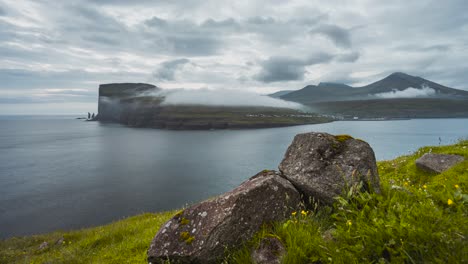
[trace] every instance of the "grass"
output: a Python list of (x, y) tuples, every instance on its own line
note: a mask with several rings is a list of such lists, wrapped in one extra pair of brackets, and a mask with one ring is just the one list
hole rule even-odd
[[(337, 198), (333, 207), (319, 207), (304, 214), (296, 213), (285, 222), (264, 228), (245, 246), (240, 250), (231, 254), (227, 261), (231, 263), (252, 263), (250, 254), (252, 249), (258, 245), (262, 238), (272, 236), (279, 238), (288, 250), (282, 259), (282, 263), (435, 263), (459, 263), (468, 262), (468, 197), (467, 193), (468, 183), (468, 140), (449, 146), (422, 148), (412, 155), (400, 157), (394, 160), (379, 162), (378, 167), (381, 179), (382, 194), (362, 193), (350, 190)], [(427, 152), (465, 155), (466, 161), (439, 175), (424, 172), (416, 168), (415, 160)]]
[[(378, 166), (381, 179), (382, 194), (376, 194), (348, 190), (342, 196), (337, 198), (333, 207), (316, 207), (312, 210), (297, 212), (284, 222), (266, 226), (240, 250), (230, 253), (225, 262), (232, 263), (252, 263), (250, 254), (252, 249), (265, 237), (275, 237), (281, 240), (288, 252), (282, 258), (282, 263), (457, 263), (468, 262), (468, 195), (468, 140), (449, 146), (422, 148), (412, 155), (400, 157), (394, 160), (379, 162)], [(68, 232), (61, 232), (10, 239), (0, 241), (0, 263), (146, 263), (146, 250), (160, 226), (177, 212), (173, 211), (135, 216), (103, 226)], [(462, 155), (467, 158), (464, 162), (441, 174), (435, 175), (421, 171), (415, 167), (414, 161), (426, 152), (456, 154)], [(39, 251), (39, 246), (45, 241), (50, 245), (45, 249)], [(62, 237), (64, 242), (56, 244)]]
[[(161, 225), (171, 218), (177, 211), (170, 211), (156, 214), (148, 213), (132, 217), (103, 226), (68, 232), (56, 232), (48, 234), (6, 239), (0, 242), (0, 263), (147, 263), (146, 258), (146, 252), (152, 239)], [(49, 246), (43, 250), (38, 249), (43, 242), (47, 242)]]

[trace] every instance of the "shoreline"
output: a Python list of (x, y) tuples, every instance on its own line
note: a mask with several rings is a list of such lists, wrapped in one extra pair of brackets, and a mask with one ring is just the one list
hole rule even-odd
[[(375, 194), (363, 201), (366, 205), (372, 197), (372, 203), (383, 204), (379, 206), (366, 207), (368, 211), (380, 219), (377, 222), (367, 217), (360, 217), (360, 213), (351, 207), (344, 211), (339, 211), (345, 220), (335, 219), (321, 222), (323, 218), (304, 219), (300, 229), (291, 229), (283, 223), (279, 223), (280, 233), (272, 235), (283, 237), (288, 235), (318, 242), (332, 248), (353, 248), (355, 244), (354, 239), (347, 240), (349, 231), (358, 236), (358, 232), (375, 232), (391, 236), (388, 240), (400, 241), (402, 235), (406, 243), (421, 246), (430, 242), (432, 250), (430, 255), (424, 255), (425, 259), (446, 258), (445, 242), (433, 238), (442, 231), (458, 247), (448, 253), (457, 256), (463, 253), (458, 248), (463, 248), (464, 243), (457, 234), (464, 233), (466, 229), (461, 223), (465, 205), (457, 197), (458, 193), (463, 193), (468, 185), (468, 140), (462, 140), (455, 144), (444, 146), (425, 146), (408, 155), (402, 155), (392, 160), (377, 162), (382, 187), (385, 191), (381, 194)], [(0, 262), (11, 263), (76, 262), (99, 263), (119, 263), (123, 262), (140, 263), (147, 263), (146, 253), (151, 241), (162, 225), (176, 214), (177, 210), (152, 213), (144, 213), (117, 220), (107, 224), (64, 231), (57, 231), (25, 236), (15, 236), (0, 239)], [(465, 161), (457, 167), (438, 175), (429, 174), (416, 169), (414, 161), (427, 152), (457, 154), (465, 157)], [(316, 233), (306, 233), (316, 229), (316, 225), (329, 226), (329, 221), (334, 221), (336, 228), (333, 236), (340, 236), (340, 240), (324, 240), (325, 229)], [(374, 233), (369, 233), (366, 243), (370, 243), (370, 251), (375, 252), (373, 247), (381, 245), (382, 239)], [(407, 221), (412, 221), (403, 226), (392, 220), (395, 214), (400, 214), (399, 208), (412, 208), (401, 215)], [(250, 252), (241, 249), (228, 254), (241, 257)], [(294, 249), (307, 247), (307, 243), (291, 244)], [(332, 257), (348, 259), (351, 255), (342, 255), (338, 252)], [(420, 233), (405, 238), (408, 232), (419, 232), (427, 237), (421, 238)], [(418, 248), (411, 251), (406, 248), (409, 254), (418, 257)], [(435, 217), (444, 224), (435, 226), (432, 223)], [(389, 225), (388, 232), (380, 228), (382, 225)], [(393, 256), (407, 256), (392, 251)], [(262, 231), (261, 234), (268, 234), (275, 231)], [(353, 258), (360, 259), (360, 254), (356, 253)], [(411, 228), (418, 222), (418, 229)], [(352, 218), (352, 226), (350, 221), (345, 218)], [(426, 212), (432, 208), (435, 212)], [(402, 245), (396, 243), (397, 249)], [(323, 214), (329, 212), (325, 208)], [(418, 221), (423, 216), (424, 221)]]

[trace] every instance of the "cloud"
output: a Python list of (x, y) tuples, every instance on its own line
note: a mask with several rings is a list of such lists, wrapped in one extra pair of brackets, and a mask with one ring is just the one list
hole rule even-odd
[(186, 64), (190, 62), (191, 61), (185, 58), (181, 58), (183, 59), (177, 59), (169, 61), (166, 61), (160, 64), (159, 68), (153, 73), (154, 78), (157, 80), (167, 80), (171, 81), (175, 79), (175, 72)]
[(343, 28), (336, 25), (326, 24), (325, 25), (321, 25), (318, 27), (310, 31), (311, 34), (319, 34), (323, 35), (331, 40), (336, 45), (340, 47), (346, 48), (350, 48), (351, 46), (351, 39), (349, 31)]
[(359, 59), (360, 55), (360, 53), (358, 52), (349, 52), (351, 53), (347, 53), (339, 55), (336, 57), (336, 61), (341, 62), (355, 62)]
[(168, 91), (164, 91), (165, 98), (164, 105), (197, 105), (220, 106), (259, 106), (272, 107), (289, 108), (300, 109), (304, 107), (300, 104), (282, 100), (263, 95), (261, 95), (250, 92), (234, 90), (212, 90), (204, 89), (194, 90), (180, 89), (182, 90)]
[(73, 69), (65, 71), (39, 71), (16, 69), (0, 69), (0, 80), (2, 80), (0, 91), (10, 89), (22, 90), (26, 91), (30, 89), (64, 89), (65, 86), (68, 89), (94, 89), (97, 93), (97, 88), (100, 83), (121, 82), (136, 82), (146, 77), (146, 74), (141, 74), (122, 71), (108, 72), (93, 72), (77, 69)]
[[(137, 0), (133, 1), (115, 0), (52, 1), (48, 0), (0, 1), (0, 92), (16, 89), (15, 98), (31, 97), (29, 89), (88, 89), (97, 93), (99, 83), (120, 82), (149, 82), (155, 79), (153, 75), (160, 76), (157, 85), (165, 87), (204, 88), (214, 89), (229, 88), (264, 93), (301, 88), (306, 85), (332, 80), (352, 81), (353, 86), (367, 84), (398, 70), (456, 88), (468, 89), (467, 61), (468, 21), (464, 0), (440, 1), (404, 1), (332, 0), (325, 2), (299, 0), (295, 1), (262, 0), (254, 1)], [(161, 70), (161, 62), (177, 61), (183, 57), (191, 62), (182, 64)], [(328, 54), (321, 62), (312, 62), (308, 55), (317, 53)], [(71, 105), (79, 97), (68, 96)]]
[(267, 83), (273, 82), (302, 80), (306, 71), (305, 66), (323, 63), (330, 61), (333, 57), (332, 55), (325, 53), (317, 53), (312, 55), (305, 59), (300, 59), (285, 57), (271, 57), (261, 63), (262, 68), (261, 72), (257, 75), (255, 77), (256, 80)]
[(374, 94), (375, 97), (383, 99), (407, 98), (413, 98), (430, 97), (434, 95), (438, 92), (434, 89), (427, 86), (424, 86), (420, 88), (416, 88), (410, 87), (403, 90), (397, 90), (395, 89), (390, 92), (380, 93)]
[(166, 20), (158, 17), (154, 17), (143, 22), (146, 27), (144, 32), (145, 36), (150, 40), (147, 47), (151, 48), (171, 54), (195, 56), (204, 56), (216, 54), (221, 47), (223, 42), (219, 30), (212, 30), (212, 27), (200, 25), (199, 24), (184, 20)]

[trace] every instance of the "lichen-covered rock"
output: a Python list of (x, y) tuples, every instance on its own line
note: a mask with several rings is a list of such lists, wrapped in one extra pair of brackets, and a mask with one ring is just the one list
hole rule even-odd
[(281, 264), (281, 258), (285, 255), (286, 251), (285, 247), (279, 239), (275, 237), (264, 237), (261, 241), (258, 247), (253, 250), (251, 255), (253, 263), (258, 264)]
[(265, 223), (284, 220), (296, 209), (300, 202), (300, 195), (293, 185), (274, 171), (264, 171), (249, 179), (233, 190), (217, 197), (192, 206), (178, 213), (164, 225), (160, 229), (153, 240), (148, 251), (148, 261), (152, 263), (160, 263), (168, 259), (173, 263), (219, 263), (223, 257), (226, 249), (236, 248), (246, 241), (252, 238), (253, 234)]
[(431, 153), (427, 153), (415, 161), (417, 167), (423, 170), (433, 173), (441, 173), (449, 169), (464, 160), (463, 156), (456, 155), (440, 154)]
[(296, 135), (292, 143), (289, 147), (284, 158), (279, 166), (280, 172), (290, 181), (305, 195), (305, 198), (312, 198), (324, 204), (332, 204), (336, 196), (342, 194), (343, 190), (359, 184), (360, 182), (364, 183), (363, 187), (371, 191), (380, 193), (380, 185), (375, 156), (373, 151), (369, 144), (361, 140), (355, 139), (347, 135), (334, 136), (326, 133), (307, 133)]

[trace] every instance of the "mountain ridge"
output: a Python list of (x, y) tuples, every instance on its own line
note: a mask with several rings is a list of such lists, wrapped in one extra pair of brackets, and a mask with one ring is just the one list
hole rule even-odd
[[(428, 96), (419, 95), (419, 97), (437, 98), (468, 99), (468, 91), (461, 90), (445, 86), (417, 76), (413, 76), (402, 72), (395, 72), (382, 79), (364, 86), (354, 87), (340, 83), (322, 82), (317, 85), (308, 85), (301, 89), (286, 93), (280, 96), (281, 99), (307, 104), (311, 103), (331, 101), (346, 101), (372, 99), (377, 99), (378, 95), (385, 93), (397, 93), (405, 90), (409, 88), (422, 89), (425, 87), (433, 90), (432, 95)], [(410, 98), (412, 97), (404, 94), (395, 94), (396, 98)]]

